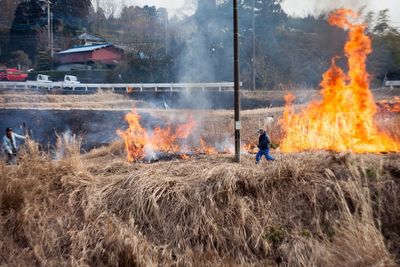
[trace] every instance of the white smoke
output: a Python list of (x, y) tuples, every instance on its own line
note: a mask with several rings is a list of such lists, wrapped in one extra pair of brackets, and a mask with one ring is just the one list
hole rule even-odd
[(340, 8), (347, 8), (355, 10), (358, 10), (363, 7), (370, 9), (370, 0), (337, 0), (333, 1), (327, 0), (322, 1), (318, 0), (302, 0), (299, 4), (299, 1), (295, 0), (285, 0), (282, 4), (283, 9), (289, 14), (302, 17), (310, 14), (313, 15), (318, 15), (323, 13), (327, 13), (335, 9)]
[(158, 159), (157, 153), (156, 153), (151, 145), (145, 145), (144, 149), (145, 151), (145, 160), (148, 161), (153, 161)]

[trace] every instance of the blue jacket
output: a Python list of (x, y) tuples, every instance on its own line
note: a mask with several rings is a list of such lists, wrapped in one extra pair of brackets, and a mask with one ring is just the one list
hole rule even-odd
[(259, 136), (259, 143), (258, 148), (262, 150), (269, 149), (270, 144), (270, 140), (268, 135), (267, 135), (265, 131), (264, 133)]

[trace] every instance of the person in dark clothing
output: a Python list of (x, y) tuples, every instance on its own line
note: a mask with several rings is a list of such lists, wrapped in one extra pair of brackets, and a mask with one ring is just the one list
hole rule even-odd
[(256, 164), (258, 164), (263, 156), (269, 161), (275, 161), (275, 158), (271, 157), (269, 153), (270, 143), (270, 139), (267, 133), (263, 129), (259, 129), (258, 133), (260, 134), (259, 139), (259, 143), (258, 145), (259, 151), (256, 156)]

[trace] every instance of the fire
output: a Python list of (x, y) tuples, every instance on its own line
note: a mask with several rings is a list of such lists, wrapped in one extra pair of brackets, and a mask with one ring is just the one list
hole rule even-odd
[(132, 162), (137, 159), (144, 158), (145, 154), (145, 147), (148, 142), (150, 138), (147, 132), (140, 124), (140, 115), (134, 109), (132, 112), (127, 114), (125, 118), (129, 125), (129, 128), (124, 132), (120, 130), (117, 130), (118, 135), (124, 140), (126, 152), (127, 152), (127, 157), (129, 162)]
[(283, 152), (296, 152), (308, 150), (319, 150), (352, 151), (358, 153), (392, 151), (400, 151), (400, 144), (378, 129), (374, 121), (374, 117), (377, 112), (377, 107), (369, 87), (369, 76), (366, 69), (366, 59), (372, 51), (370, 38), (365, 35), (365, 25), (358, 22), (358, 15), (353, 11), (346, 9), (341, 9), (332, 13), (328, 20), (330, 24), (348, 30), (348, 40), (345, 46), (345, 52), (348, 62), (349, 71), (347, 75), (341, 68), (336, 65), (336, 59), (332, 60), (331, 68), (323, 75), (322, 88), (322, 100), (315, 100), (299, 113), (294, 112), (293, 104), (294, 96), (288, 95), (285, 99), (287, 103), (281, 123), (285, 131), (285, 136), (280, 147)]
[(129, 125), (128, 129), (124, 131), (118, 130), (117, 133), (124, 141), (128, 161), (131, 162), (142, 159), (146, 157), (150, 157), (154, 154), (161, 152), (166, 153), (179, 153), (183, 151), (179, 142), (187, 138), (191, 134), (194, 127), (195, 127), (195, 121), (191, 116), (187, 123), (175, 127), (169, 126), (165, 128), (158, 127), (149, 132), (141, 126), (140, 121), (141, 117), (136, 110), (133, 110), (126, 115), (125, 119)]
[(241, 149), (248, 152), (246, 153), (252, 154), (256, 154), (258, 151), (257, 145), (254, 143), (248, 143), (250, 144), (245, 144), (243, 148)]
[[(210, 145), (203, 136), (194, 135), (197, 124), (191, 115), (185, 123), (177, 125), (169, 125), (165, 127), (157, 127), (153, 129), (147, 129), (141, 126), (141, 118), (136, 109), (134, 109), (126, 115), (125, 119), (129, 127), (125, 130), (117, 130), (117, 134), (124, 140), (126, 154), (128, 162), (133, 162), (143, 160), (155, 160), (162, 156), (169, 159), (169, 156), (182, 159), (188, 159), (195, 155), (204, 154), (208, 155), (227, 154), (232, 154), (234, 150), (233, 145), (233, 140), (226, 139), (217, 145)], [(250, 143), (242, 146), (242, 151), (249, 154), (254, 154), (259, 151), (255, 143)]]
[(205, 141), (202, 139), (200, 139), (200, 147), (199, 149), (200, 153), (208, 154), (211, 155), (216, 154), (218, 153), (216, 149), (212, 147), (207, 145)]
[(383, 106), (384, 111), (392, 112), (395, 113), (399, 113), (400, 111), (400, 97), (395, 96), (392, 101), (384, 100), (380, 101), (379, 103), (382, 108)]

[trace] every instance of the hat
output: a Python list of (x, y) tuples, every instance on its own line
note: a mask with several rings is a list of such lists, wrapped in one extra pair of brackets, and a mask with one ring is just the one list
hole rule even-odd
[(260, 129), (262, 128), (258, 129), (258, 133), (261, 133), (259, 134), (264, 133), (264, 129)]

